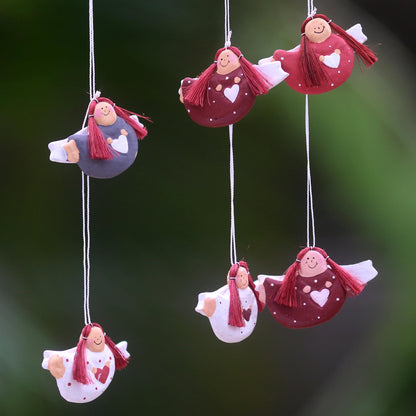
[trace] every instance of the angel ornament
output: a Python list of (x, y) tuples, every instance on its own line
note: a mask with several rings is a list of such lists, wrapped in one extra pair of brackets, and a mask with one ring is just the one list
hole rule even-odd
[(373, 279), (378, 274), (370, 260), (351, 265), (341, 266), (334, 262), (323, 249), (316, 247), (308, 247), (299, 252), (295, 262), (289, 267), (284, 276), (258, 275), (259, 284), (258, 289), (270, 312), (276, 321), (289, 328), (307, 328), (326, 322), (336, 315), (342, 307), (347, 296), (356, 296), (363, 290), (367, 282)]
[(319, 94), (333, 90), (345, 82), (352, 73), (355, 55), (361, 60), (368, 69), (378, 60), (373, 51), (363, 44), (368, 38), (363, 34), (361, 25), (357, 24), (345, 31), (326, 16), (322, 14), (315, 14), (304, 21), (301, 28), (302, 39), (300, 44), (290, 51), (276, 50), (272, 57), (263, 59), (259, 62), (260, 66), (275, 61), (281, 62), (282, 69), (290, 74), (285, 80), (290, 87), (296, 91), (305, 94)]
[(246, 262), (240, 261), (232, 266), (227, 276), (227, 284), (214, 292), (208, 292), (200, 293), (198, 297), (198, 303), (195, 309), (198, 313), (208, 317), (213, 331), (219, 340), (228, 343), (234, 343), (242, 341), (252, 333), (255, 327), (257, 320), (258, 312), (262, 310), (264, 305), (260, 301), (258, 292), (252, 279)]
[(184, 105), (191, 119), (202, 126), (211, 127), (221, 127), (234, 124), (243, 118), (250, 110), (254, 104), (256, 96), (267, 93), (270, 89), (285, 79), (289, 75), (281, 69), (281, 62), (271, 62), (261, 67), (254, 65), (247, 60), (238, 48), (231, 46), (217, 50), (214, 62), (197, 78), (185, 78), (182, 82), (179, 90), (180, 100)]
[(123, 341), (116, 345), (103, 331), (102, 327), (96, 323), (85, 325), (82, 331), (77, 347), (62, 351), (56, 351), (48, 350), (44, 351), (43, 358), (42, 367), (50, 372), (56, 380), (59, 391), (62, 397), (69, 402), (80, 403), (90, 402), (98, 397), (107, 389), (113, 378), (115, 371), (123, 368), (127, 366), (130, 355), (127, 350), (127, 342)]
[(100, 96), (100, 92), (97, 92), (88, 107), (88, 126), (65, 139), (49, 143), (50, 157), (51, 161), (63, 163), (77, 163), (80, 168), (86, 175), (97, 178), (111, 178), (117, 176), (131, 166), (137, 156), (138, 148), (138, 140), (142, 140), (147, 134), (147, 130), (138, 119), (139, 115), (117, 106), (110, 100)]

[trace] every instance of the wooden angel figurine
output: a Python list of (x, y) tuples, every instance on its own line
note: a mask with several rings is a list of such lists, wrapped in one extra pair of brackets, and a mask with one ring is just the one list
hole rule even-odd
[(275, 61), (281, 62), (282, 69), (290, 74), (285, 80), (290, 87), (296, 91), (305, 94), (319, 94), (333, 90), (345, 82), (351, 74), (356, 56), (362, 61), (367, 68), (373, 65), (377, 60), (373, 51), (363, 44), (368, 39), (363, 33), (360, 23), (355, 25), (347, 31), (344, 30), (323, 14), (316, 14), (304, 21), (301, 28), (301, 44), (289, 51), (281, 50), (276, 50), (272, 57), (261, 60), (259, 65)]
[(48, 370), (56, 380), (59, 391), (62, 397), (69, 402), (80, 403), (84, 403), (89, 402), (95, 399), (103, 393), (112, 381), (115, 370), (119, 370), (127, 366), (130, 355), (127, 351), (127, 342), (123, 341), (116, 345), (103, 331), (102, 327), (96, 323), (85, 325), (82, 331), (80, 337), (77, 347), (62, 351), (56, 351), (48, 350), (44, 351), (43, 357), (42, 367)]
[(340, 266), (331, 259), (323, 249), (316, 247), (307, 247), (299, 252), (295, 261), (287, 270), (284, 276), (258, 275), (260, 299), (265, 302), (272, 316), (280, 323), (289, 328), (307, 328), (326, 322), (336, 315), (342, 307), (347, 296), (356, 296), (362, 291), (368, 281), (374, 278), (377, 274), (370, 260), (347, 266)]
[(135, 159), (138, 151), (138, 140), (142, 140), (147, 134), (147, 130), (138, 119), (139, 115), (117, 106), (109, 98), (100, 97), (99, 91), (90, 103), (88, 109), (88, 122), (87, 127), (65, 139), (49, 143), (50, 161), (65, 163), (76, 163), (85, 174), (97, 178), (111, 178), (117, 176), (131, 166)]
[(179, 90), (180, 100), (184, 105), (191, 119), (202, 126), (211, 127), (221, 127), (234, 124), (243, 118), (251, 109), (258, 95), (267, 93), (269, 89), (281, 82), (288, 74), (282, 71), (280, 62), (269, 63), (261, 68), (249, 62), (244, 56), (239, 49), (233, 46), (218, 49), (213, 63), (197, 78), (185, 78), (182, 82)]
[(195, 310), (201, 314), (208, 317), (214, 333), (222, 342), (233, 343), (242, 341), (250, 335), (254, 329), (257, 321), (258, 312), (262, 310), (264, 306), (260, 301), (259, 297), (255, 284), (252, 279), (246, 262), (240, 261), (231, 267), (227, 276), (227, 284), (214, 292), (208, 292), (200, 293), (198, 297), (198, 303)]

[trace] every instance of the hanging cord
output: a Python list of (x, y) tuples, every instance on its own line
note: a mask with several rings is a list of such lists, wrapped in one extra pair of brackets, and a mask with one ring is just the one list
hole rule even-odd
[(231, 46), (231, 37), (232, 33), (230, 25), (230, 13), (229, 0), (224, 0), (224, 12), (225, 10), (224, 17), (224, 21), (225, 19), (224, 26), (225, 33), (224, 35), (225, 39), (224, 48), (227, 48)]
[[(82, 232), (83, 236), (83, 272), (84, 294), (84, 321), (85, 325), (92, 323), (90, 315), (89, 294), (90, 296), (90, 180), (89, 176), (82, 172), (82, 218), (83, 228)], [(90, 102), (100, 96), (100, 92), (95, 90), (95, 64), (94, 41), (93, 1), (94, 0), (89, 0), (89, 88)], [(86, 126), (88, 115), (88, 106), (83, 122), (82, 129)]]
[(230, 257), (231, 265), (237, 263), (236, 245), (235, 232), (235, 224), (234, 201), (234, 167), (233, 144), (233, 125), (229, 125), (230, 154), (230, 176), (231, 210), (231, 215), (230, 238)]
[(84, 283), (84, 321), (85, 325), (91, 324), (91, 321), (89, 303), (90, 277), (90, 205), (90, 191), (89, 176), (82, 172), (82, 210), (83, 232), (83, 261)]
[[(310, 161), (310, 152), (309, 119), (309, 113), (308, 96), (306, 93), (305, 98), (305, 130), (306, 144), (307, 166), (307, 193), (306, 197), (307, 201), (307, 247), (315, 247), (315, 224), (313, 203), (312, 186), (311, 174)], [(312, 245), (310, 245), (310, 228), (312, 231)]]
[(313, 0), (307, 0), (308, 9), (308, 13), (307, 18), (312, 17), (316, 14), (317, 10), (316, 6), (315, 8)]

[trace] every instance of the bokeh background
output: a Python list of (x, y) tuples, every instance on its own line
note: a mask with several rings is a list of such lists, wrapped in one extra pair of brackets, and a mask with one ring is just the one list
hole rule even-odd
[[(206, 129), (191, 122), (177, 96), (180, 79), (197, 75), (210, 64), (217, 49), (224, 45), (222, 0), (95, 1), (96, 88), (123, 107), (150, 116), (153, 120), (134, 166), (117, 178), (91, 181), (91, 314), (115, 341), (128, 340), (132, 361), (98, 400), (84, 405), (69, 404), (60, 397), (53, 377), (40, 367), (43, 349), (65, 349), (75, 345), (83, 325), (82, 300), (81, 174), (77, 166), (49, 163), (48, 142), (66, 137), (80, 128), (88, 100), (88, 0), (2, 0), (0, 10), (1, 65), (0, 70), (1, 103), (0, 330), (0, 412), (1, 416), (114, 414), (169, 415), (306, 415), (405, 416), (415, 414), (416, 363), (415, 194), (415, 54), (411, 1), (315, 1), (315, 6), (345, 29), (360, 21), (380, 61), (372, 68), (361, 72), (357, 64), (349, 81), (331, 93), (310, 97), (311, 157), (318, 243), (341, 265), (371, 258), (380, 273), (358, 298), (348, 299), (340, 313), (328, 323), (308, 330), (289, 330), (276, 323), (265, 309), (252, 336), (240, 344), (225, 344), (216, 339), (206, 318), (194, 312), (198, 293), (223, 286), (229, 266), (229, 182), (227, 129)], [(282, 274), (306, 241), (304, 98), (283, 83), (258, 100), (249, 114), (235, 126), (236, 216), (238, 258), (248, 261), (252, 274)], [(232, 40), (252, 62), (272, 54), (276, 48), (289, 49), (299, 43), (299, 30), (308, 9), (304, 0), (231, 0)]]

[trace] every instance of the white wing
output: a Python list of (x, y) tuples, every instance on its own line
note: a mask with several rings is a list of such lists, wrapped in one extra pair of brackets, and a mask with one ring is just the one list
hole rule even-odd
[(198, 297), (198, 302), (195, 308), (195, 311), (205, 316), (207, 315), (202, 311), (202, 310), (204, 306), (204, 302), (207, 297), (211, 298), (216, 299), (218, 295), (223, 295), (228, 289), (228, 285), (229, 284), (225, 285), (213, 292), (204, 292), (199, 294)]
[(285, 79), (289, 74), (282, 69), (280, 61), (270, 61), (264, 63), (260, 65), (254, 65), (255, 68), (265, 76), (272, 85), (270, 88), (272, 88), (277, 85)]
[(283, 276), (269, 275), (262, 274), (257, 276), (260, 283), (260, 284), (264, 284), (265, 279), (267, 278), (280, 282), (282, 282), (284, 278), (284, 274)]
[(54, 141), (49, 143), (48, 147), (50, 151), (50, 155), (49, 159), (54, 162), (63, 163), (74, 163), (67, 160), (67, 154), (63, 147), (64, 144), (67, 143), (67, 139), (63, 139), (63, 140)]
[(358, 41), (358, 42), (363, 43), (367, 40), (367, 38), (364, 33), (363, 33), (361, 24), (357, 23), (357, 24), (353, 26), (347, 30), (345, 31), (349, 34)]
[(125, 358), (129, 358), (130, 356), (129, 352), (127, 350), (127, 341), (122, 341), (117, 344), (116, 345), (118, 349), (122, 352)]
[(343, 268), (353, 276), (357, 278), (364, 283), (366, 283), (376, 277), (378, 273), (376, 269), (374, 268), (371, 260), (367, 260), (362, 262), (354, 264), (348, 265), (342, 265), (341, 267)]

